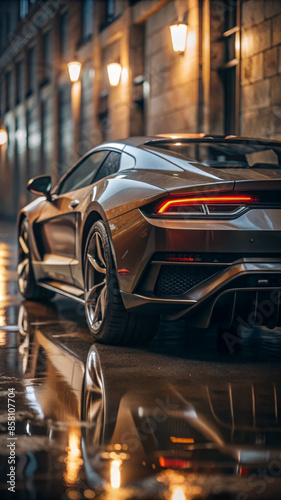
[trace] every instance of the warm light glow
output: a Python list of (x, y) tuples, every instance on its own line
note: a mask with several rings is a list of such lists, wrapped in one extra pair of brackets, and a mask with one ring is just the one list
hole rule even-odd
[(228, 196), (222, 196), (200, 197), (194, 197), (174, 199), (165, 202), (161, 205), (157, 211), (157, 213), (163, 213), (167, 211), (167, 209), (173, 206), (179, 206), (199, 204), (229, 204), (252, 203), (258, 200), (254, 196), (240, 196), (230, 195)]
[[(1, 243), (0, 246), (0, 302), (3, 302), (7, 296), (8, 291), (7, 284), (8, 278), (7, 271), (8, 257), (9, 259), (8, 249), (5, 243)], [(0, 310), (0, 326), (2, 326), (6, 325), (6, 322), (5, 309), (1, 307)]]
[(7, 332), (3, 331), (0, 330), (0, 346), (5, 346), (7, 343)]
[(243, 54), (247, 57), (253, 52), (254, 44), (254, 38), (252, 34), (251, 30), (244, 30), (243, 32), (242, 41), (242, 45), (241, 49)]
[(185, 51), (187, 38), (187, 34), (188, 26), (182, 23), (178, 23), (170, 26), (170, 30), (173, 48), (174, 51), (178, 53), (182, 53)]
[(180, 437), (170, 436), (170, 440), (172, 443), (187, 444), (194, 444), (194, 439), (192, 438), (188, 438)]
[(81, 81), (77, 81), (72, 84), (71, 91), (72, 116), (75, 123), (78, 123), (80, 114), (81, 94), (81, 87), (82, 89)]
[(70, 430), (68, 440), (67, 456), (65, 460), (66, 466), (66, 470), (64, 476), (65, 482), (69, 485), (76, 483), (79, 478), (79, 474), (81, 466), (83, 462), (81, 456), (80, 441), (81, 433), (79, 427), (71, 427)]
[(203, 133), (195, 133), (197, 134), (189, 133), (181, 133), (180, 135), (168, 134), (157, 134), (156, 137), (166, 138), (175, 139), (198, 139), (203, 138), (207, 135)]
[(122, 84), (126, 85), (128, 83), (129, 77), (129, 72), (127, 68), (121, 68), (121, 80)]
[(68, 62), (67, 68), (68, 66), (69, 77), (72, 83), (78, 81), (80, 75), (81, 69), (81, 63), (76, 61), (74, 61), (69, 63)]
[(110, 469), (110, 476), (111, 486), (113, 489), (117, 489), (120, 488), (121, 480), (121, 475), (120, 471), (121, 461), (119, 460), (114, 460), (111, 462)]
[(186, 497), (183, 488), (180, 486), (176, 486), (175, 488), (174, 486), (172, 493), (171, 500), (186, 500)]
[(188, 34), (186, 46), (186, 51), (187, 49), (188, 53), (194, 54), (194, 49), (196, 48), (197, 44), (196, 32), (194, 31), (189, 31)]
[(69, 489), (65, 492), (67, 493), (67, 497), (71, 500), (80, 500), (81, 496), (79, 492), (74, 489)]
[(94, 491), (89, 489), (85, 490), (83, 493), (84, 497), (88, 499), (92, 499), (95, 498), (96, 495)]
[(0, 129), (0, 145), (3, 145), (7, 143), (8, 139), (8, 135), (5, 129)]
[(119, 84), (121, 75), (122, 68), (120, 64), (116, 63), (112, 63), (107, 65), (107, 70), (109, 81), (111, 86), (116, 86)]

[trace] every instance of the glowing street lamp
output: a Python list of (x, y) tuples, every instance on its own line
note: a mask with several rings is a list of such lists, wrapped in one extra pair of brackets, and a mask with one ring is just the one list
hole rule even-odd
[(6, 130), (4, 129), (0, 129), (0, 146), (1, 146), (7, 143), (8, 139), (8, 135)]
[(68, 63), (67, 68), (68, 66), (69, 79), (70, 77), (71, 82), (77, 82), (79, 78), (81, 70), (81, 63), (76, 61), (71, 61), (73, 62)]
[(185, 51), (187, 38), (188, 25), (183, 23), (176, 23), (176, 24), (169, 26), (170, 30), (172, 43), (174, 51), (181, 54)]
[(107, 71), (110, 85), (113, 86), (118, 86), (120, 80), (122, 69), (121, 65), (118, 63), (112, 63), (107, 65)]

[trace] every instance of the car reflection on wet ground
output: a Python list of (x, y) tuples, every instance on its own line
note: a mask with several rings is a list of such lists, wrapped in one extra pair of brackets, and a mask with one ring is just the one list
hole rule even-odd
[[(23, 301), (17, 292), (15, 265), (16, 259), (15, 240), (7, 225), (0, 227), (0, 340), (1, 400), (0, 427), (1, 471), (0, 498), (43, 499), (81, 499), (85, 498), (122, 499), (136, 498), (177, 500), (204, 499), (280, 499), (281, 483), (281, 377), (280, 369), (281, 331), (256, 328), (252, 335), (247, 335), (234, 354), (218, 352), (215, 332), (198, 332), (189, 336), (186, 323), (182, 321), (175, 325), (162, 324), (157, 338), (146, 347), (110, 347), (96, 344), (88, 332), (82, 306), (65, 299), (58, 298), (47, 304)], [(16, 495), (8, 491), (7, 476), (10, 470), (9, 459), (7, 416), (8, 390), (15, 387), (16, 425)]]

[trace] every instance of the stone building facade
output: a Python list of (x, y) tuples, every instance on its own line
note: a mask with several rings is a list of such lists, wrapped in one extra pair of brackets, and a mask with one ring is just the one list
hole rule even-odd
[[(232, 134), (267, 137), (281, 139), (281, 0), (13, 0), (1, 0), (0, 12), (0, 128), (5, 128), (8, 134), (8, 142), (0, 147), (0, 215), (15, 216), (19, 208), (30, 199), (24, 185), (30, 177), (46, 173), (51, 174), (54, 182), (87, 150), (103, 141), (109, 141), (131, 135), (186, 132), (203, 132), (217, 134)], [(168, 26), (180, 20), (188, 24), (187, 44), (184, 54), (174, 53)], [(122, 66), (121, 80), (117, 87), (110, 87), (106, 65), (118, 61)], [(67, 62), (78, 60), (82, 67), (79, 81), (72, 85), (67, 70)]]

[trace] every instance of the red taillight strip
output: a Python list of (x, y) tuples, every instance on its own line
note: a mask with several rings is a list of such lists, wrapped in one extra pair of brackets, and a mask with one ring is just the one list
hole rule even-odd
[(168, 468), (186, 468), (190, 467), (190, 461), (178, 458), (173, 458), (159, 457), (159, 464), (161, 467)]
[(184, 205), (205, 204), (218, 204), (223, 203), (230, 204), (253, 203), (258, 200), (252, 196), (243, 195), (237, 196), (239, 195), (230, 195), (228, 196), (223, 196), (201, 197), (194, 197), (173, 199), (165, 202), (158, 208), (157, 213), (164, 213), (169, 207), (174, 206)]
[(184, 262), (194, 262), (195, 259), (192, 257), (167, 257), (168, 262), (169, 261)]

